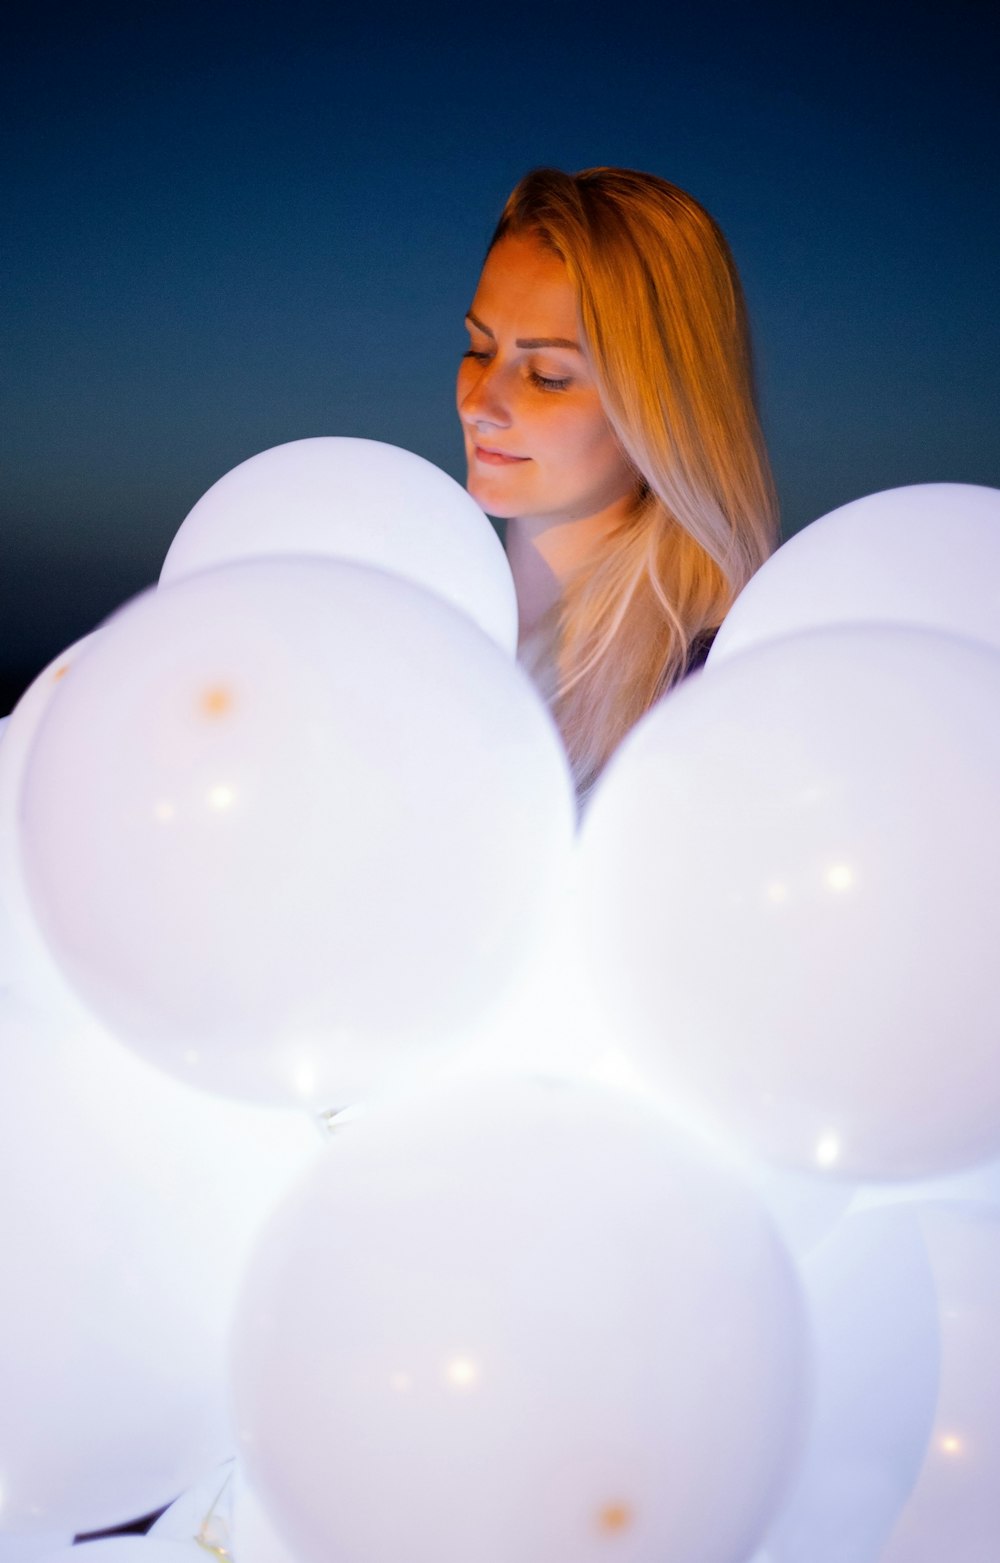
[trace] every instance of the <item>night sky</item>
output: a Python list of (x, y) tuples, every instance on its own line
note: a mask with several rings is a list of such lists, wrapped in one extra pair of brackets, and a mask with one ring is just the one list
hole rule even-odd
[(829, 7), (805, 16), (788, 6), (589, 6), (563, 3), (416, 9), (404, 20), (377, 3), (352, 16), (290, 2), (286, 6), (45, 10), (21, 20), (3, 48), (7, 94), (3, 128), (4, 328), (0, 712), (48, 660), (157, 575), (171, 538), (197, 497), (230, 467), (272, 444), (318, 434), (356, 434), (400, 444), (463, 476), (452, 384), (483, 250), (506, 193), (528, 167), (618, 164), (656, 172), (691, 191), (723, 225), (741, 270), (753, 321), (765, 425), (788, 533), (843, 502), (880, 488), (932, 480), (1000, 484), (1000, 209), (997, 23), (992, 5)]

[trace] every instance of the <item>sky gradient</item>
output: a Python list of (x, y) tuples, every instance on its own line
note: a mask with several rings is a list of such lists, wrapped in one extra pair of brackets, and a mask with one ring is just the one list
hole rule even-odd
[(806, 17), (785, 6), (710, 7), (682, 20), (666, 5), (652, 27), (642, 7), (595, 10), (557, 2), (482, 12), (440, 6), (402, 21), (378, 4), (345, 21), (329, 7), (172, 8), (163, 18), (105, 7), (76, 18), (40, 9), (8, 39), (4, 143), (5, 279), (0, 680), (7, 704), (48, 660), (157, 575), (171, 538), (197, 497), (223, 473), (255, 451), (317, 433), (362, 435), (402, 445), (463, 476), (452, 390), (463, 325), (488, 237), (509, 188), (530, 166), (616, 164), (654, 171), (691, 191), (723, 225), (741, 271), (753, 322), (764, 421), (788, 534), (841, 503), (877, 489), (932, 480), (1000, 484), (1000, 312), (996, 277), (1000, 218), (997, 25), (985, 3), (907, 12), (843, 6)]

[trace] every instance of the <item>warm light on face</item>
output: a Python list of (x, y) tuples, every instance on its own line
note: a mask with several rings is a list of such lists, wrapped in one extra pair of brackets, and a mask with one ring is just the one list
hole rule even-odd
[(462, 1357), (453, 1359), (448, 1363), (446, 1370), (446, 1379), (453, 1387), (464, 1390), (472, 1388), (480, 1381), (480, 1367), (471, 1359)]
[(579, 521), (602, 513), (613, 506), (631, 507), (636, 481), (607, 420), (583, 345), (575, 292), (563, 261), (531, 237), (509, 237), (500, 241), (488, 255), (469, 314), (470, 352), (462, 359), (457, 382), (457, 406), (465, 439), (469, 492), (491, 516), (545, 519), (551, 523)]

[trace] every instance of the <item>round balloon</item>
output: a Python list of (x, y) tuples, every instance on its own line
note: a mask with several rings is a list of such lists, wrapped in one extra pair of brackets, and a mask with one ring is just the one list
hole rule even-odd
[(234, 1297), (260, 1222), (285, 1186), (325, 1146), (305, 1115), (225, 1102), (171, 1080), (95, 1029), (51, 1020), (8, 993), (0, 994), (0, 1332), (5, 1345), (0, 1357), (0, 1533), (76, 1533), (110, 1528), (161, 1507), (234, 1450), (226, 1398), (225, 1342)]
[(919, 631), (861, 626), (806, 634), (762, 646), (682, 685), (648, 713), (619, 750), (597, 788), (581, 836), (582, 959), (579, 966), (642, 1073), (736, 1142), (785, 1164), (852, 1179), (931, 1176), (1000, 1154), (1000, 1074), (996, 1025), (1000, 990), (994, 938), (1000, 912), (1000, 657), (971, 643)]
[(996, 1555), (1000, 1526), (1000, 1333), (996, 1300), (1000, 1297), (1000, 1214), (984, 1206), (943, 1203), (917, 1207), (937, 1287), (941, 1335), (941, 1381), (934, 1422), (924, 1462), (912, 1493), (884, 1550), (878, 1555), (881, 1563), (987, 1563)]
[(159, 1517), (147, 1532), (150, 1537), (164, 1541), (174, 1541), (194, 1544), (210, 1554), (213, 1548), (225, 1555), (232, 1554), (232, 1503), (236, 1460), (230, 1459), (212, 1470), (196, 1485), (179, 1496)]
[(25, 891), (21, 862), (20, 801), (24, 768), (34, 735), (49, 703), (79, 657), (96, 636), (90, 634), (68, 648), (46, 666), (20, 698), (9, 719), (0, 754), (0, 983), (39, 995), (65, 986), (42, 940)]
[(327, 555), (388, 570), (436, 593), (469, 616), (512, 656), (518, 641), (518, 611), (512, 577), (500, 541), (484, 513), (463, 488), (439, 468), (411, 451), (377, 441), (347, 437), (317, 437), (286, 443), (253, 456), (220, 478), (194, 506), (171, 544), (160, 575), (163, 585), (223, 563), (264, 555)]
[(249, 1269), (232, 1336), (234, 1401), (247, 1477), (278, 1535), (301, 1563), (345, 1557), (364, 1563), (405, 1556), (409, 1563), (589, 1563), (618, 1548), (636, 1563), (730, 1563), (749, 1554), (777, 1500), (799, 1440), (807, 1365), (795, 1273), (761, 1208), (743, 1185), (640, 1103), (593, 1087), (488, 1079), (375, 1109), (349, 1127), (269, 1221)]
[(193, 1563), (193, 1548), (173, 1542), (153, 1540), (146, 1536), (126, 1535), (85, 1542), (86, 1552), (81, 1554), (80, 1546), (69, 1546), (58, 1551), (51, 1551), (37, 1559), (37, 1563)]
[[(60, 1535), (46, 1535), (4, 1534), (0, 1531), (0, 1563), (43, 1563), (46, 1558), (72, 1546), (74, 1537), (70, 1534)], [(79, 1555), (75, 1553), (73, 1563), (79, 1563)]]
[(574, 836), (572, 789), (558, 732), (525, 673), (468, 620), (433, 595), (380, 571), (330, 560), (276, 559), (229, 565), (143, 595), (108, 622), (52, 702), (31, 746), (21, 804), (25, 875), (39, 922), (66, 976), (110, 1029), (160, 1065), (207, 1087), (250, 1097), (339, 1107), (395, 1080), (397, 1071), (438, 1063), (459, 1043), (463, 1029), (513, 982), (543, 926)]
[(246, 1479), (242, 1466), (237, 1461), (232, 1504), (232, 1556), (241, 1563), (298, 1563), (278, 1536)]
[(932, 1430), (938, 1401), (940, 1344), (937, 1293), (921, 1225), (912, 1206), (851, 1214), (799, 1265), (807, 1301), (816, 1363), (814, 1406), (800, 1464), (788, 1495), (767, 1535), (767, 1549), (775, 1563), (878, 1563), (885, 1543), (917, 1479)]
[(718, 632), (706, 665), (712, 670), (730, 657), (765, 641), (823, 626), (873, 622), (921, 627), (972, 638), (1000, 651), (1000, 490), (976, 485), (941, 483), (896, 488), (857, 499), (822, 517), (791, 537), (756, 573), (738, 597)]

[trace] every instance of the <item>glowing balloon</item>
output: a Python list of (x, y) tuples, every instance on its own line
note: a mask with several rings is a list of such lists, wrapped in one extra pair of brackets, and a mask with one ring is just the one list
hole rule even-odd
[(686, 683), (651, 710), (625, 741), (598, 786), (581, 834), (582, 977), (592, 975), (596, 994), (642, 1073), (724, 1133), (778, 1162), (850, 1178), (931, 1176), (1000, 1154), (1000, 1074), (996, 1019), (1000, 1006), (996, 937), (1000, 904), (1000, 656), (970, 643), (918, 631), (858, 627), (814, 632), (762, 646)]
[(127, 1535), (86, 1542), (86, 1552), (81, 1552), (79, 1545), (38, 1557), (38, 1563), (192, 1563), (192, 1549), (173, 1542), (153, 1540), (145, 1536)]
[(727, 615), (709, 654), (707, 667), (713, 669), (732, 656), (761, 643), (816, 627), (872, 622), (920, 627), (978, 640), (1000, 651), (1000, 490), (973, 485), (944, 483), (902, 487), (862, 497), (820, 518), (789, 539), (750, 580)]
[(894, 1183), (880, 1183), (863, 1186), (856, 1195), (856, 1208), (871, 1208), (902, 1203), (937, 1201), (968, 1202), (1000, 1207), (1000, 1161), (991, 1161), (965, 1172), (935, 1179)]
[(236, 1461), (231, 1459), (214, 1468), (193, 1487), (178, 1497), (160, 1516), (147, 1532), (149, 1536), (158, 1540), (194, 1544), (210, 1554), (212, 1548), (221, 1549), (228, 1555), (233, 1555), (231, 1530), (232, 1502)]
[(512, 656), (518, 641), (518, 612), (512, 577), (499, 538), (480, 508), (460, 485), (435, 465), (407, 450), (377, 441), (344, 437), (320, 437), (289, 442), (257, 454), (220, 478), (192, 509), (169, 548), (161, 575), (162, 585), (217, 565), (253, 557), (298, 554), (331, 556), (388, 570), (438, 594), (467, 615)]
[[(0, 1532), (0, 1563), (43, 1563), (46, 1558), (72, 1546), (73, 1538), (71, 1534), (34, 1536), (18, 1535), (4, 1535)], [(73, 1557), (73, 1563), (79, 1563), (79, 1553)]]
[(1000, 1527), (1000, 1325), (1000, 1215), (982, 1206), (941, 1203), (918, 1208), (937, 1287), (941, 1335), (941, 1386), (926, 1458), (911, 1496), (878, 1563), (987, 1563), (996, 1556)]
[(21, 806), (25, 875), (38, 920), (67, 978), (108, 1027), (157, 1064), (203, 1086), (253, 1098), (340, 1106), (394, 1080), (398, 1069), (427, 1067), (460, 1044), (462, 1030), (512, 983), (543, 926), (573, 838), (573, 801), (566, 761), (555, 727), (526, 675), (469, 621), (439, 599), (385, 573), (334, 561), (279, 559), (228, 565), (142, 596), (108, 622), (52, 702), (31, 747)]
[(34, 1013), (10, 992), (0, 994), (0, 1336), (5, 1344), (0, 1357), (0, 1535), (108, 1529), (159, 1507), (233, 1451), (225, 1388), (225, 1342), (233, 1300), (259, 1224), (289, 1180), (325, 1147), (307, 1116), (223, 1102), (167, 1078), (100, 1033)]
[(90, 634), (68, 648), (44, 668), (21, 697), (9, 718), (0, 753), (0, 985), (17, 988), (19, 992), (31, 991), (36, 1000), (57, 988), (61, 1000), (67, 999), (64, 982), (42, 940), (24, 888), (20, 851), (19, 812), (24, 766), (35, 733), (48, 704), (78, 658), (95, 637)]
[(241, 1466), (237, 1462), (232, 1509), (233, 1556), (241, 1563), (298, 1563), (278, 1536), (254, 1493), (247, 1483)]
[(865, 1212), (847, 1217), (799, 1266), (811, 1317), (816, 1369), (815, 1399), (801, 1462), (790, 1491), (768, 1533), (766, 1546), (774, 1563), (876, 1563), (920, 1471), (934, 1421), (939, 1385), (939, 1328), (937, 1294), (919, 1219), (912, 1207)]
[(279, 1536), (301, 1563), (344, 1557), (364, 1563), (405, 1556), (409, 1563), (587, 1563), (618, 1547), (636, 1563), (734, 1563), (752, 1550), (780, 1493), (800, 1435), (805, 1358), (797, 1288), (788, 1258), (752, 1194), (660, 1117), (630, 1100), (590, 1087), (495, 1080), (374, 1109), (345, 1132), (272, 1217), (251, 1262), (234, 1329), (234, 1400), (246, 1475)]

